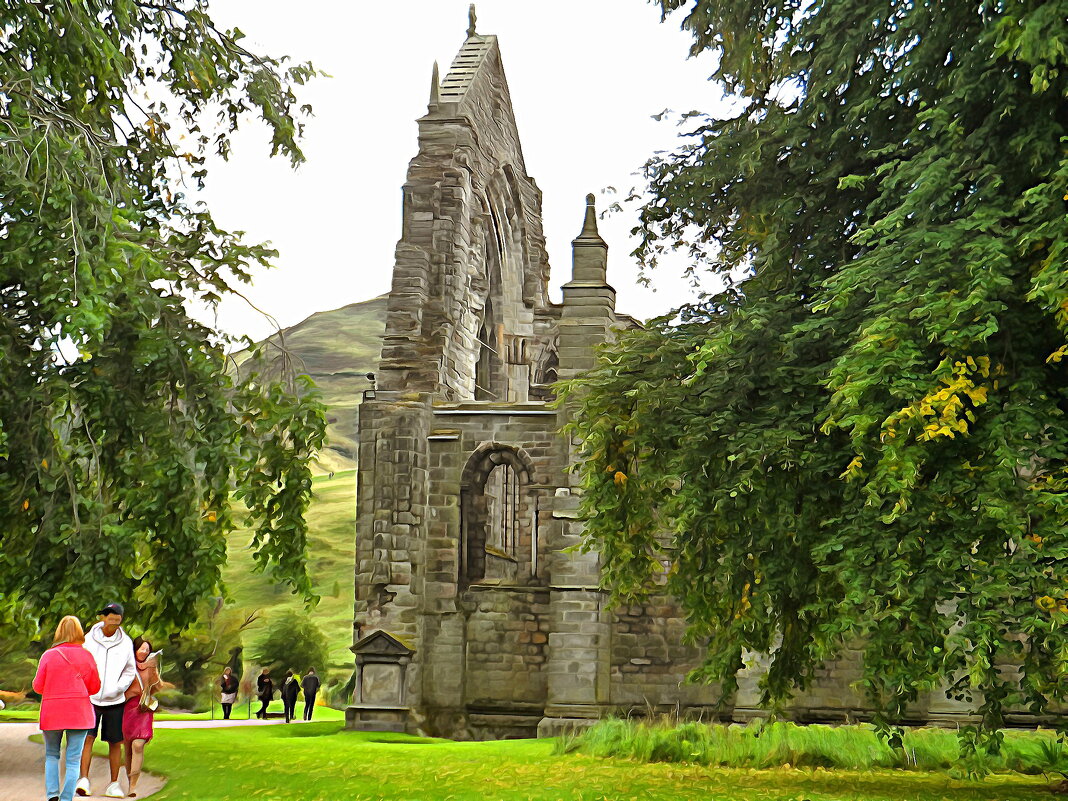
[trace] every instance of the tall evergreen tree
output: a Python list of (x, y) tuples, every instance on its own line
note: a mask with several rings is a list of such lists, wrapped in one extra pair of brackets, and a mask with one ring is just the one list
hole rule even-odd
[(310, 65), (291, 65), (244, 49), (240, 32), (217, 29), (201, 0), (1, 0), (0, 5), (0, 617), (91, 614), (104, 599), (128, 600), (143, 626), (184, 627), (192, 618), (196, 601), (216, 593), (225, 556), (232, 489), (247, 507), (256, 558), (308, 597), (303, 514), (310, 497), (309, 457), (322, 441), (323, 408), (300, 382), (269, 380), (248, 369), (241, 380), (227, 378), (224, 352), (231, 339), (190, 316), (190, 308), (211, 308), (274, 254), (219, 227), (192, 193), (206, 178), (205, 159), (213, 150), (225, 157), (238, 124), (255, 115), (267, 123), (273, 151), (299, 164), (300, 115), (292, 89), (314, 74)]
[(649, 264), (666, 248), (687, 248), (730, 286), (707, 302), (619, 339), (592, 374), (568, 390), (588, 452), (584, 472), (590, 541), (604, 553), (606, 583), (623, 599), (663, 583), (682, 600), (697, 638), (710, 643), (704, 676), (723, 680), (729, 691), (746, 650), (772, 654), (763, 700), (770, 704), (807, 685), (819, 665), (855, 642), (865, 650), (864, 689), (890, 725), (921, 692), (944, 683), (976, 702), (987, 733), (1002, 724), (1008, 706), (1047, 711), (1068, 692), (1065, 565), (1068, 554), (1068, 377), (1064, 371), (1068, 325), (1068, 4), (1064, 0), (776, 1), (660, 0), (666, 19), (679, 19), (694, 38), (693, 52), (716, 51), (716, 79), (739, 104), (730, 119), (703, 118), (679, 149), (646, 165), (653, 198), (641, 211), (639, 255)]

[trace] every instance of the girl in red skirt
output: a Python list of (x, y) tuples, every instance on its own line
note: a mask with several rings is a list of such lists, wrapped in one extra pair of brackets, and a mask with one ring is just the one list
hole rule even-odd
[(123, 720), (123, 731), (126, 760), (126, 767), (129, 784), (129, 798), (136, 795), (135, 789), (141, 772), (145, 745), (153, 736), (154, 711), (158, 704), (154, 696), (164, 685), (160, 676), (158, 665), (159, 652), (152, 653), (151, 643), (140, 637), (133, 641), (137, 671), (137, 677), (125, 694), (126, 699)]

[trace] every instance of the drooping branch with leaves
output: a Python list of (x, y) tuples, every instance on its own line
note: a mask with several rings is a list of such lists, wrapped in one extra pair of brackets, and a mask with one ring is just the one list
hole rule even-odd
[(315, 75), (312, 67), (252, 53), (241, 44), (241, 32), (218, 29), (200, 0), (40, 0), (0, 1), (0, 614), (10, 621), (93, 613), (102, 599), (123, 598), (144, 627), (181, 628), (193, 620), (196, 601), (217, 594), (231, 521), (231, 492), (247, 506), (255, 557), (308, 598), (304, 514), (312, 492), (308, 461), (323, 441), (323, 409), (307, 382), (292, 375), (279, 379), (244, 363), (239, 379), (227, 373), (226, 352), (236, 340), (197, 320), (269, 262), (274, 251), (219, 227), (195, 194), (207, 178), (206, 160), (213, 152), (226, 157), (234, 130), (258, 117), (270, 133), (272, 151), (300, 164), (301, 116), (292, 88)]
[(865, 652), (863, 688), (888, 727), (924, 692), (944, 686), (973, 701), (989, 734), (1012, 708), (1043, 714), (1067, 700), (1068, 516), (1068, 346), (1068, 5), (1064, 2), (874, 2), (662, 0), (664, 15), (694, 35), (693, 53), (712, 49), (720, 58), (714, 76), (737, 101), (738, 114), (728, 119), (703, 118), (676, 152), (653, 158), (646, 171), (653, 198), (641, 211), (639, 258), (652, 265), (665, 249), (685, 247), (730, 287), (673, 319), (621, 336), (590, 375), (570, 386), (566, 400), (579, 410), (574, 429), (586, 442), (584, 474), (590, 543), (604, 553), (605, 584), (625, 599), (663, 581), (685, 606), (696, 638), (710, 643), (704, 676), (723, 680), (729, 690), (746, 651), (772, 654), (763, 697), (771, 705), (808, 685), (821, 663), (857, 643)]

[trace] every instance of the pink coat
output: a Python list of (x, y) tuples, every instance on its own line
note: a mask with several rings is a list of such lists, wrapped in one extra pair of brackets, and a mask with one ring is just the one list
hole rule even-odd
[(42, 655), (32, 686), (42, 697), (40, 713), (40, 730), (91, 729), (95, 724), (95, 715), (89, 697), (100, 690), (100, 680), (95, 661), (90, 653), (76, 643), (65, 643), (50, 649)]

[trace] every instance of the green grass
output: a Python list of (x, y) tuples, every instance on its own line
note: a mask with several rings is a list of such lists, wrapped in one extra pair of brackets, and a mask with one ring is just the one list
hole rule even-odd
[[(192, 713), (188, 712), (158, 712), (154, 718), (158, 721), (206, 721), (214, 719), (221, 719), (221, 710), (216, 703), (213, 719), (211, 712)], [(39, 708), (10, 708), (0, 711), (0, 722), (37, 721), (39, 717)], [(315, 708), (314, 721), (340, 721), (345, 719), (343, 711), (320, 705)], [(231, 718), (235, 720), (248, 720), (249, 707), (246, 702), (233, 707)], [(276, 700), (269, 705), (268, 711), (280, 715), (284, 712), (281, 701)], [(303, 715), (303, 700), (298, 700), (297, 711), (299, 717)], [(253, 718), (259, 707), (259, 702), (254, 702), (251, 709)]]
[(341, 731), (339, 723), (316, 723), (307, 725), (199, 730), (159, 730), (146, 755), (147, 768), (170, 778), (157, 798), (205, 801), (229, 799), (285, 799), (295, 801), (369, 801), (373, 799), (410, 799), (463, 801), (580, 799), (587, 801), (610, 799), (652, 801), (697, 798), (725, 801), (951, 801), (1020, 801), (1046, 794), (1043, 779), (1015, 774), (995, 776), (981, 782), (958, 781), (946, 775), (903, 771), (828, 771), (821, 769), (732, 769), (599, 758), (587, 755), (554, 753), (555, 741), (539, 740), (461, 743)]
[(39, 709), (35, 707), (31, 709), (23, 708), (7, 708), (0, 711), (0, 722), (29, 721), (34, 721), (38, 720), (39, 714)]
[[(309, 614), (326, 635), (330, 648), (330, 662), (333, 667), (351, 669), (353, 664), (351, 651), (354, 592), (355, 513), (355, 470), (349, 470), (329, 476), (318, 476), (313, 481), (314, 498), (308, 512), (308, 570), (313, 582), (314, 591), (322, 599)], [(303, 603), (284, 586), (275, 582), (269, 573), (255, 573), (251, 553), (248, 549), (249, 531), (237, 528), (230, 536), (224, 576), (228, 589), (239, 608), (261, 610), (261, 619), (246, 631), (244, 641), (246, 647), (256, 641), (273, 613), (289, 608), (303, 611)]]
[[(170, 713), (162, 712), (156, 714), (155, 719), (159, 721), (205, 721), (221, 719), (222, 715), (220, 707), (216, 704), (214, 708), (214, 718), (211, 712), (201, 712), (197, 713), (183, 712)], [(315, 721), (343, 721), (345, 716), (343, 711), (320, 705), (316, 707), (313, 717)], [(246, 702), (233, 707), (231, 719), (235, 720), (248, 720), (250, 707)], [(269, 713), (283, 715), (283, 709), (281, 701), (276, 700), (271, 703), (268, 708)], [(304, 706), (302, 698), (297, 703), (296, 710), (299, 718), (303, 715)], [(254, 701), (251, 707), (252, 719), (255, 719), (255, 715), (261, 705)]]
[(971, 771), (1040, 774), (1050, 768), (1049, 749), (1056, 745), (1052, 732), (1008, 731), (1000, 755), (975, 755), (962, 761), (956, 732), (944, 729), (927, 728), (906, 730), (902, 749), (891, 749), (870, 726), (802, 726), (781, 722), (768, 725), (732, 726), (691, 723), (676, 725), (668, 721), (650, 722), (614, 719), (602, 721), (578, 737), (559, 742), (559, 751), (577, 751), (597, 757), (620, 757), (645, 762), (691, 763), (721, 767), (765, 769), (782, 767), (861, 770), (890, 768), (917, 771), (946, 771), (963, 775)]

